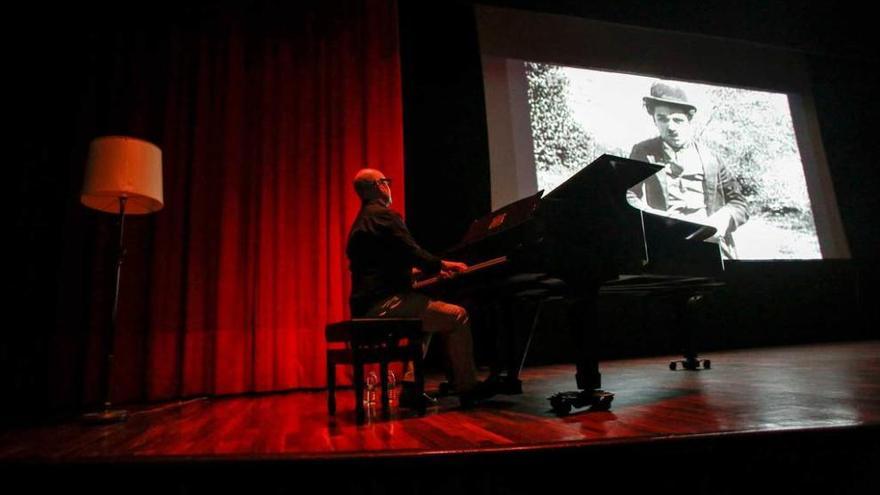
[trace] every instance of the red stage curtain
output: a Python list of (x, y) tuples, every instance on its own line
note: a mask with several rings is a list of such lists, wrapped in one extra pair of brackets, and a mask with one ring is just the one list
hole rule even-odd
[[(109, 80), (92, 81), (98, 94), (102, 88), (122, 100), (106, 104), (124, 107), (126, 130), (146, 128), (163, 151), (165, 208), (148, 220), (134, 220), (126, 235), (131, 261), (124, 266), (120, 321), (112, 386), (114, 402), (149, 401), (206, 394), (232, 394), (325, 386), (324, 325), (348, 316), (349, 274), (344, 249), (348, 229), (360, 205), (350, 185), (354, 173), (364, 165), (379, 168), (394, 179), (395, 208), (403, 212), (403, 164), (401, 91), (395, 2), (380, 0), (326, 2), (244, 16), (220, 15), (208, 22), (188, 19), (160, 33), (137, 34), (115, 53)], [(84, 353), (84, 402), (93, 403), (99, 398), (102, 352), (97, 324), (91, 324)], [(137, 82), (140, 58), (154, 71), (148, 82)], [(93, 319), (108, 309), (106, 293), (89, 311)], [(95, 271), (110, 262), (108, 256), (91, 258)], [(112, 108), (102, 129), (114, 133)], [(125, 92), (112, 85), (128, 80)]]

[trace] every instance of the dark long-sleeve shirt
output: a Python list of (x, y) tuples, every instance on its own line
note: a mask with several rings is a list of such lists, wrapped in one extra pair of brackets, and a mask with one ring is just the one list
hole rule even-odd
[(417, 267), (429, 274), (439, 271), (441, 267), (441, 260), (419, 246), (408, 230), (401, 216), (378, 201), (374, 200), (363, 204), (350, 230), (346, 252), (349, 259), (352, 279), (352, 289), (350, 299), (350, 307), (353, 316), (362, 316), (375, 304), (394, 294), (410, 291), (412, 280), (411, 269)]

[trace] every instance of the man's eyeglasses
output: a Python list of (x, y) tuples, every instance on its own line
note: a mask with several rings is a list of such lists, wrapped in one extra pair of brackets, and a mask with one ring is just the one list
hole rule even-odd
[(378, 185), (385, 184), (390, 186), (392, 183), (392, 179), (388, 178), (382, 178), (377, 180), (374, 182)]

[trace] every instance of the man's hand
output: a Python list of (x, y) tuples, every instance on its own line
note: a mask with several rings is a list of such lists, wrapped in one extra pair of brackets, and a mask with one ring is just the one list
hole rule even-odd
[(721, 208), (706, 220), (708, 224), (716, 228), (716, 233), (713, 237), (714, 239), (719, 240), (727, 236), (731, 228), (732, 218), (730, 211), (726, 208)]
[(441, 260), (441, 269), (439, 274), (440, 278), (448, 279), (454, 276), (459, 273), (466, 271), (468, 267), (465, 263), (457, 262), (453, 261)]

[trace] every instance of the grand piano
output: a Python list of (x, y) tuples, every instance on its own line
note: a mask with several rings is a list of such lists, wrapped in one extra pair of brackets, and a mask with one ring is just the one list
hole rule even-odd
[[(684, 294), (687, 302), (721, 284), (713, 278), (724, 269), (718, 244), (703, 241), (715, 233), (714, 228), (637, 209), (626, 200), (628, 189), (661, 170), (661, 166), (605, 154), (578, 172), (546, 196), (540, 192), (494, 211), (474, 221), (461, 241), (443, 254), (444, 259), (459, 260), (469, 264), (468, 270), (451, 279), (432, 277), (414, 282), (414, 288), (451, 300), (464, 301), (496, 309), (499, 352), (490, 379), (497, 380), (501, 391), (521, 394), (519, 375), (534, 329), (533, 323), (524, 344), (506, 334), (505, 329), (516, 324), (503, 321), (510, 305), (521, 305), (525, 301), (536, 302), (535, 324), (542, 303), (549, 300), (563, 300), (568, 308), (568, 329), (575, 353), (577, 391), (558, 393), (548, 399), (556, 413), (566, 414), (574, 407), (589, 407), (593, 410), (608, 410), (614, 394), (602, 390), (597, 356), (596, 303), (600, 294), (651, 293), (662, 291)], [(684, 362), (686, 367), (699, 366), (693, 352)]]

